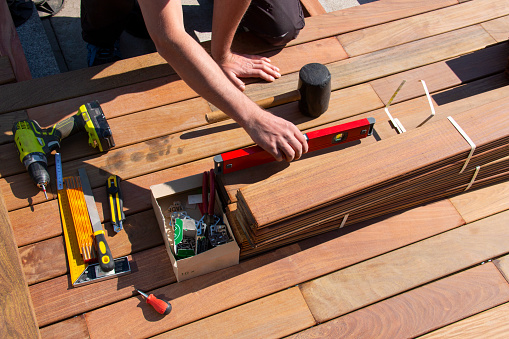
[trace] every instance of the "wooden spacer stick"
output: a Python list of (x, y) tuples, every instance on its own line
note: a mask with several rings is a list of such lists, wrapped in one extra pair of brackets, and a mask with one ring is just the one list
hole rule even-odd
[[(289, 92), (256, 101), (254, 102), (258, 105), (263, 108), (268, 108), (277, 106), (291, 102), (300, 100), (301, 98), (299, 90), (295, 90)], [(208, 113), (205, 116), (206, 121), (210, 124), (218, 122), (224, 120), (229, 119), (229, 116), (222, 112), (223, 111), (218, 111), (220, 110)]]

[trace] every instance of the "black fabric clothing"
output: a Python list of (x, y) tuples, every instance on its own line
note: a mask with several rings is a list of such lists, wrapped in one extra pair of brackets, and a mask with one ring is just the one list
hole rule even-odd
[[(138, 37), (148, 37), (139, 6), (136, 0), (81, 0), (81, 13), (82, 35), (84, 41), (99, 47), (110, 48), (125, 30)], [(253, 0), (240, 24), (272, 45), (283, 45), (296, 38), (299, 32), (304, 26), (304, 16), (299, 0)]]

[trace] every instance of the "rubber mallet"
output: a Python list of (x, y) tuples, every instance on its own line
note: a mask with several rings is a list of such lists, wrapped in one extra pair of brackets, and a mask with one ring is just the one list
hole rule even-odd
[[(263, 108), (269, 108), (295, 101), (299, 101), (299, 109), (304, 115), (312, 117), (318, 117), (326, 111), (327, 111), (330, 99), (331, 89), (331, 75), (326, 66), (318, 63), (310, 63), (302, 67), (299, 72), (299, 81), (297, 90), (292, 91), (275, 96), (256, 101), (259, 106)], [(205, 116), (207, 123), (213, 123), (228, 119), (230, 117), (221, 111), (215, 111), (206, 114)]]

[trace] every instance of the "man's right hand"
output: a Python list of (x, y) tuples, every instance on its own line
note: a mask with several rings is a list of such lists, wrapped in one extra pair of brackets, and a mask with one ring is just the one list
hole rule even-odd
[(279, 117), (275, 116), (268, 112), (260, 109), (260, 113), (252, 117), (246, 124), (245, 129), (255, 143), (271, 154), (278, 161), (285, 160), (289, 162), (293, 160), (298, 160), (302, 155), (308, 151), (308, 144), (303, 134), (295, 125), (288, 121)]

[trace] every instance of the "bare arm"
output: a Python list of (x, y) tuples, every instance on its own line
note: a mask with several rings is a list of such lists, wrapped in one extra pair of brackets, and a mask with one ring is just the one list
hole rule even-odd
[(303, 135), (296, 126), (263, 110), (240, 91), (225, 75), (221, 69), (208, 54), (184, 29), (181, 4), (179, 0), (139, 0), (147, 28), (160, 54), (171, 65), (184, 81), (200, 95), (215, 105), (242, 126), (255, 142), (274, 156), (278, 160), (286, 159), (288, 161), (299, 158), (303, 152), (307, 152), (307, 144)]

